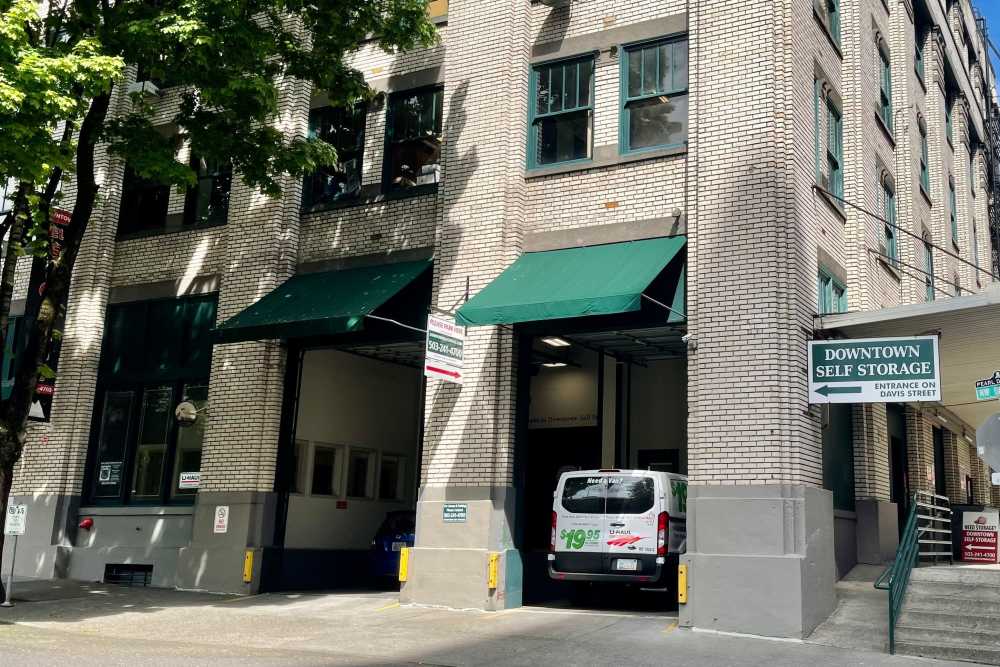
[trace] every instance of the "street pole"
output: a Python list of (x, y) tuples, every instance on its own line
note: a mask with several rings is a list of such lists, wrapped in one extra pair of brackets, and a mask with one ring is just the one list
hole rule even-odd
[(4, 602), (0, 603), (0, 607), (10, 607), (14, 606), (11, 600), (12, 598), (12, 589), (13, 585), (14, 569), (18, 536), (14, 535), (14, 540), (11, 557), (11, 565), (8, 577)]

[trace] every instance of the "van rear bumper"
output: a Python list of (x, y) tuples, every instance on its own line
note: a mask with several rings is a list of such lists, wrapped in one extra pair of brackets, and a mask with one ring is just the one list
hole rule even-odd
[(612, 574), (581, 572), (568, 572), (558, 571), (550, 564), (548, 568), (550, 579), (566, 581), (584, 581), (630, 583), (647, 583), (659, 581), (662, 573), (662, 566), (657, 566), (653, 572), (644, 574)]

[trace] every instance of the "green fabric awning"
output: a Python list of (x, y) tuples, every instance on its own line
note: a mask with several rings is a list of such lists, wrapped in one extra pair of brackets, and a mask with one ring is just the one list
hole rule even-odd
[[(640, 310), (642, 294), (684, 248), (687, 237), (676, 236), (575, 248), (525, 253), (499, 276), (457, 311), (457, 322), (467, 326), (506, 324), (586, 316), (615, 314)], [(668, 322), (684, 322), (685, 268), (681, 267), (678, 280), (672, 294)]]
[(366, 316), (385, 303), (428, 269), (432, 262), (425, 260), (362, 267), (335, 271), (300, 274), (291, 278), (255, 303), (220, 325), (214, 331), (215, 343), (232, 343), (252, 340), (297, 338), (347, 333), (361, 329)]

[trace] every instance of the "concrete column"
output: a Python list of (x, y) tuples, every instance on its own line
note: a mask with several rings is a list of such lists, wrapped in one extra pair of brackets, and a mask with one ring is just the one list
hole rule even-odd
[[(417, 508), (417, 544), (411, 553), (410, 576), (401, 593), (401, 600), (452, 606), (497, 609), (521, 604), (521, 562), (512, 537), (514, 504), (513, 479), (516, 349), (510, 328), (483, 327), (469, 329), (465, 350), (465, 386), (431, 380), (427, 383), (421, 488)], [(524, 226), (526, 194), (524, 177), (530, 1), (491, 2), (451, 0), (448, 16), (448, 48), (445, 58), (445, 113), (442, 187), (444, 207), (435, 253), (434, 305), (448, 311), (460, 304), (467, 290), (475, 295), (519, 255)], [(501, 554), (501, 581), (495, 590), (487, 586), (487, 564), (491, 551)], [(444, 523), (442, 513), (445, 502), (464, 505), (468, 516), (464, 523)]]
[[(273, 491), (282, 402), (285, 349), (275, 340), (214, 346), (210, 382), (208, 415), (201, 466), (201, 482), (193, 518), (193, 536), (189, 547), (181, 549), (178, 571), (180, 587), (252, 594), (259, 589), (261, 548), (272, 545), (275, 499)], [(234, 178), (226, 233), (227, 257), (221, 276), (217, 320), (221, 323), (264, 296), (294, 274), (297, 258), (301, 192), (300, 180), (286, 177), (281, 182), (284, 192), (280, 199), (269, 198)], [(273, 122), (290, 136), (306, 135), (310, 93), (309, 83), (290, 79), (280, 85), (279, 116)], [(254, 549), (257, 566), (251, 582), (242, 581), (244, 551)], [(219, 506), (229, 507), (229, 528), (224, 534), (213, 532), (214, 517)]]
[[(690, 8), (690, 55), (689, 172), (691, 176), (688, 261), (689, 331), (698, 348), (689, 354), (688, 551), (683, 560), (689, 567), (689, 602), (680, 609), (681, 625), (789, 637), (804, 637), (833, 610), (835, 575), (832, 494), (822, 489), (820, 411), (807, 405), (805, 344), (812, 331), (811, 315), (815, 310), (816, 257), (813, 143), (813, 63), (799, 54), (814, 51), (813, 32), (791, 28), (813, 21), (811, 4), (757, 1), (737, 3), (726, 2), (700, 3)], [(710, 113), (719, 105), (742, 110), (738, 117)], [(712, 197), (700, 197), (694, 184), (713, 182)], [(758, 16), (757, 22), (733, 21), (735, 14)], [(767, 599), (768, 605), (748, 605), (733, 601)], [(736, 376), (741, 382), (721, 381)]]

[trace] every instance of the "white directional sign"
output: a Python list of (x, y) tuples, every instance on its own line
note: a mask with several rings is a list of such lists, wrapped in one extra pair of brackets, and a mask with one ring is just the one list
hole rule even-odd
[(9, 504), (7, 508), (6, 517), (4, 527), (4, 534), (19, 536), (25, 533), (26, 526), (27, 506), (24, 504)]
[(868, 403), (941, 401), (941, 396), (938, 339), (935, 336), (809, 341), (809, 403)]
[(438, 379), (462, 385), (464, 381), (463, 371), (464, 339), (464, 328), (455, 324), (453, 319), (430, 315), (428, 318), (424, 368), (425, 377)]

